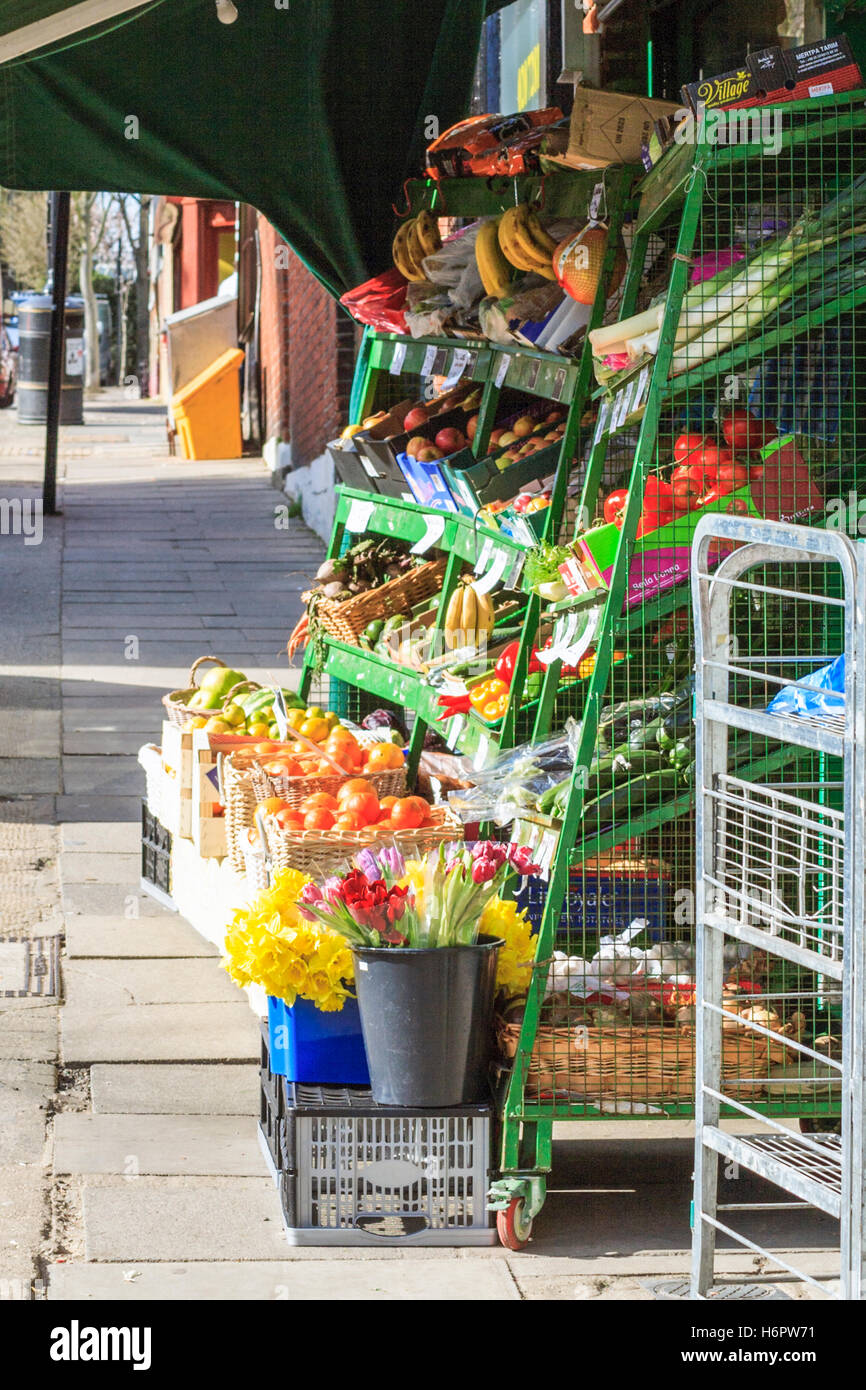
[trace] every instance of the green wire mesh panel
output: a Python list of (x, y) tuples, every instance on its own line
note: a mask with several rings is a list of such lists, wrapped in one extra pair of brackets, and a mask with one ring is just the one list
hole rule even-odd
[[(570, 859), (564, 894), (551, 892), (526, 1024), (511, 1020), (505, 1046), (522, 1054), (523, 1093), (512, 1090), (505, 1111), (513, 1116), (689, 1113), (694, 1094), (694, 818), (693, 627), (688, 579), (691, 539), (698, 517), (709, 509), (865, 532), (866, 442), (863, 383), (866, 378), (866, 118), (861, 101), (810, 102), (765, 111), (730, 113), (725, 135), (677, 150), (647, 180), (626, 301), (633, 324), (608, 332), (596, 364), (608, 392), (599, 402), (603, 414), (587, 464), (597, 519), (578, 541), (583, 558), (613, 587), (594, 638), (599, 674), (559, 689), (549, 727), (560, 730), (569, 715), (596, 733), (572, 788), (570, 806), (583, 805), (575, 835), (557, 853)], [(755, 671), (798, 678), (840, 653), (841, 634), (834, 608), (809, 602), (808, 595), (834, 592), (826, 567), (769, 566), (738, 596), (732, 624), (732, 666), (748, 672), (749, 697), (765, 707), (778, 687), (752, 678)], [(735, 948), (725, 958), (732, 997), (774, 1014), (780, 1027), (837, 1048), (838, 993), (801, 968)], [(838, 1089), (781, 1075), (793, 1063), (783, 1041), (768, 1041), (733, 1025), (725, 1035), (725, 1088), (777, 1113), (816, 1116), (838, 1109)], [(797, 753), (780, 741), (744, 734), (731, 741), (730, 770), (771, 787), (802, 785), (830, 812), (837, 811), (840, 770), (827, 755)], [(821, 887), (819, 835), (809, 889), (819, 910)], [(799, 892), (794, 862), (788, 879), (776, 886), (782, 896)], [(530, 909), (540, 923), (545, 905), (540, 892)], [(745, 819), (743, 852), (757, 826)]]

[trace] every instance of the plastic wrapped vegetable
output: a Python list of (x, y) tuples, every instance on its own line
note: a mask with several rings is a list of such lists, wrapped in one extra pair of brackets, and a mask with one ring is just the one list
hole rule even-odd
[(527, 811), (536, 810), (542, 796), (571, 775), (581, 727), (573, 720), (568, 720), (564, 731), (540, 744), (524, 744), (498, 755), (489, 768), (474, 772), (475, 788), (450, 793), (449, 802), (464, 823), (490, 820), (503, 827)]

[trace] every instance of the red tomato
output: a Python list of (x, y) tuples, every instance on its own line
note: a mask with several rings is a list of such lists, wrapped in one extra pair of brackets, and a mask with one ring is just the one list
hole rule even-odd
[(650, 475), (646, 480), (644, 495), (644, 509), (661, 510), (672, 508), (673, 495), (671, 484), (654, 475)]
[(678, 463), (682, 463), (701, 450), (705, 442), (705, 436), (695, 433), (685, 433), (677, 438), (673, 448), (674, 458)]
[(746, 514), (750, 511), (747, 502), (742, 498), (734, 498), (732, 497), (725, 509), (728, 514)]
[(692, 508), (701, 491), (701, 486), (696, 484), (691, 478), (687, 477), (675, 479), (672, 484), (673, 506), (679, 512), (685, 512)]
[(708, 506), (721, 500), (723, 495), (716, 487), (712, 487), (698, 499), (695, 505), (696, 509)]
[(735, 407), (723, 422), (722, 428), (725, 439), (735, 452), (755, 452), (764, 444), (777, 437), (777, 430), (770, 422), (759, 419), (748, 410), (742, 407)]
[(734, 462), (720, 464), (717, 471), (716, 488), (720, 494), (728, 494), (745, 485), (749, 479), (749, 470), (748, 466)]
[(605, 522), (622, 526), (621, 514), (628, 500), (628, 488), (620, 488), (610, 492), (604, 502), (603, 510)]

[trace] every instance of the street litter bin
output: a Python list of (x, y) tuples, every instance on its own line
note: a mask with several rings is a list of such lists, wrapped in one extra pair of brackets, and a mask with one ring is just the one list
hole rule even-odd
[(242, 452), (239, 369), (244, 359), (243, 350), (235, 348), (227, 350), (172, 397), (172, 411), (184, 458), (191, 459), (239, 458)]
[[(33, 294), (19, 305), (19, 376), (17, 394), (17, 412), (19, 424), (45, 423), (47, 415), (47, 393), (49, 369), (51, 323), (53, 300), (51, 295)], [(65, 314), (60, 424), (75, 425), (83, 423), (84, 345), (84, 301), (77, 296), (66, 299)]]

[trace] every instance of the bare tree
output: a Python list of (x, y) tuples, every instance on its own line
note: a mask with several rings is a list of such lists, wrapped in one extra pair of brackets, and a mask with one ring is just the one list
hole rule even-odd
[(0, 190), (0, 255), (12, 274), (19, 288), (29, 290), (41, 290), (45, 285), (47, 262), (46, 241), (47, 219), (47, 199), (45, 193), (39, 192)]
[(86, 351), (84, 390), (98, 390), (100, 385), (99, 324), (93, 278), (96, 258), (105, 247), (104, 240), (110, 212), (115, 199), (95, 192), (72, 194), (72, 216), (70, 230), (70, 258), (76, 256), (78, 260), (80, 289), (84, 304), (84, 316)]

